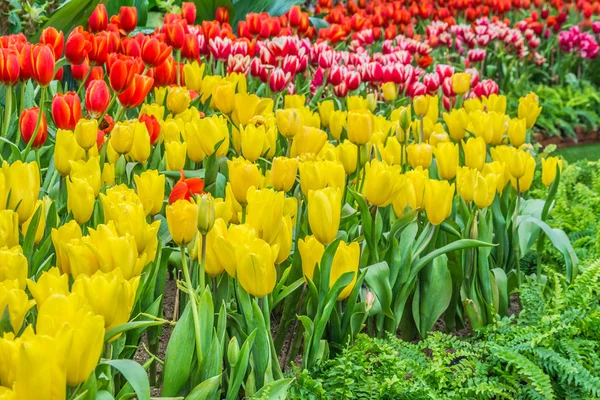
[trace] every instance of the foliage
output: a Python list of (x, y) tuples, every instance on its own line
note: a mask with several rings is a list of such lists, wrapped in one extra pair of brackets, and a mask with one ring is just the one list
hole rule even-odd
[(522, 311), (518, 318), (512, 317), (499, 320), (496, 325), (482, 329), (472, 337), (465, 339), (437, 332), (417, 343), (405, 342), (394, 337), (372, 338), (362, 335), (338, 357), (326, 363), (321, 369), (313, 371), (296, 371), (297, 379), (291, 390), (291, 398), (304, 399), (336, 398), (423, 399), (437, 398), (454, 399), (468, 398), (487, 399), (550, 399), (554, 398), (587, 399), (600, 397), (600, 333), (598, 329), (600, 325), (600, 260), (590, 265), (568, 288), (560, 274), (550, 272), (550, 282), (543, 293), (538, 283), (531, 282), (523, 286), (520, 296)]

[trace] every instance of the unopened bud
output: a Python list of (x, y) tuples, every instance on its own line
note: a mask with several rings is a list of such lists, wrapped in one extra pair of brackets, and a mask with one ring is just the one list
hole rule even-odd
[(210, 194), (205, 194), (198, 196), (198, 230), (201, 235), (206, 235), (213, 228), (215, 220), (215, 211), (214, 200)]

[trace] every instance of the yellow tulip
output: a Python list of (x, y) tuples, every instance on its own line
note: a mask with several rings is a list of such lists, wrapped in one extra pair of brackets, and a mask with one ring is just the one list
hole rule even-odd
[(449, 217), (452, 211), (452, 202), (454, 195), (454, 184), (450, 185), (447, 181), (429, 180), (426, 184), (424, 197), (425, 209), (428, 220), (434, 225), (440, 225), (445, 219)]
[(26, 336), (33, 333), (33, 326), (28, 326), (20, 337), (15, 338), (15, 334), (12, 332), (5, 332), (0, 339), (0, 399), (5, 400), (15, 400), (12, 392), (3, 394), (3, 390), (9, 387), (12, 388), (15, 382), (17, 369), (19, 360), (19, 350), (23, 336)]
[(212, 97), (216, 107), (219, 111), (225, 114), (229, 114), (233, 111), (234, 105), (234, 97), (236, 85), (230, 82), (222, 80), (215, 85), (212, 91)]
[(493, 162), (485, 164), (483, 168), (482, 173), (485, 175), (493, 174), (497, 176), (496, 189), (498, 193), (502, 193), (502, 192), (510, 179), (510, 173), (511, 172), (507, 171), (508, 167), (506, 163), (501, 161), (493, 161)]
[(528, 152), (516, 149), (513, 148), (511, 152), (511, 157), (509, 163), (509, 170), (513, 178), (518, 179), (522, 177), (526, 171), (527, 158), (532, 156)]
[(347, 101), (347, 107), (348, 111), (363, 110), (367, 109), (368, 107), (368, 102), (366, 98), (359, 96), (354, 95), (352, 96), (348, 96), (346, 97)]
[(274, 249), (267, 243), (260, 239), (256, 239), (242, 244), (236, 248), (237, 270), (237, 279), (246, 292), (254, 296), (261, 298), (266, 296), (272, 292), (275, 286), (277, 277), (277, 271), (274, 264), (277, 257), (278, 249)]
[(0, 213), (0, 247), (13, 247), (19, 245), (19, 227), (18, 214), (11, 210), (2, 210)]
[(70, 172), (70, 160), (76, 161), (81, 160), (85, 157), (85, 152), (77, 143), (74, 132), (68, 130), (58, 129), (56, 135), (54, 151), (54, 163), (55, 167), (61, 176), (67, 176)]
[(302, 128), (302, 120), (300, 112), (295, 108), (290, 108), (286, 109), (281, 109), (276, 111), (276, 116), (277, 126), (280, 133), (285, 137), (289, 139), (293, 138), (299, 133)]
[(23, 223), (30, 217), (34, 210), (40, 189), (40, 177), (39, 168), (37, 162), (22, 163), (19, 159), (10, 165), (5, 160), (2, 165), (2, 173), (4, 177), (6, 188), (10, 192), (7, 208), (16, 211), (19, 217), (19, 223)]
[(110, 142), (112, 146), (116, 153), (120, 154), (124, 154), (128, 153), (131, 149), (133, 145), (134, 139), (134, 127), (129, 123), (121, 122), (117, 122), (111, 131), (110, 136)]
[(253, 125), (247, 125), (246, 127), (241, 129), (241, 142), (242, 154), (248, 161), (253, 162), (257, 160), (262, 155), (265, 144), (266, 138), (265, 126), (263, 125), (257, 127)]
[(176, 202), (166, 207), (166, 215), (170, 234), (174, 242), (179, 246), (186, 245), (192, 241), (196, 234), (197, 230), (198, 208), (196, 204), (183, 199)]
[(419, 118), (423, 117), (427, 114), (429, 110), (430, 102), (429, 96), (425, 95), (418, 95), (420, 96), (415, 96), (413, 99), (413, 106), (415, 113)]
[(468, 116), (464, 109), (462, 108), (458, 110), (454, 109), (449, 113), (443, 113), (443, 118), (446, 124), (449, 133), (453, 140), (457, 141), (457, 142), (463, 139), (466, 133), (466, 128), (468, 124)]
[(408, 156), (408, 163), (414, 168), (420, 166), (426, 169), (430, 166), (432, 159), (432, 146), (427, 143), (411, 143), (406, 149)]
[(509, 121), (508, 128), (508, 134), (510, 141), (513, 146), (518, 147), (525, 143), (526, 138), (527, 120), (523, 119), (514, 118)]
[(225, 270), (232, 278), (236, 278), (236, 271), (238, 267), (238, 263), (236, 256), (238, 247), (245, 243), (249, 243), (255, 239), (257, 239), (255, 230), (247, 224), (243, 224), (239, 225), (231, 224), (226, 233), (221, 235), (216, 238), (215, 245), (216, 253), (221, 264)]
[(136, 293), (140, 278), (136, 277), (129, 280), (124, 278), (120, 269), (116, 269), (107, 273), (98, 270), (93, 276), (81, 275), (76, 278), (71, 291), (87, 299), (94, 313), (104, 317), (104, 326), (107, 331), (115, 327), (128, 322), (131, 311), (133, 307)]
[(88, 120), (86, 119), (81, 119), (77, 122), (74, 133), (76, 141), (79, 146), (85, 150), (88, 150), (92, 147), (96, 145), (96, 141), (98, 133), (98, 121), (95, 119)]
[(542, 110), (542, 107), (539, 106), (539, 98), (535, 93), (531, 92), (528, 95), (519, 99), (518, 112), (518, 119), (526, 119), (526, 125), (527, 129), (531, 129), (535, 124), (536, 121)]
[(562, 160), (557, 157), (550, 157), (542, 159), (542, 181), (545, 186), (550, 187), (554, 181), (556, 177), (556, 173), (557, 165), (561, 172), (562, 170)]
[(183, 72), (185, 80), (186, 87), (190, 90), (192, 90), (200, 92), (201, 90), (203, 77), (205, 68), (205, 64), (199, 64), (196, 60), (191, 63), (185, 63), (183, 68)]
[(174, 115), (181, 113), (186, 110), (189, 106), (191, 100), (189, 90), (184, 87), (174, 86), (169, 88), (166, 101), (166, 105), (170, 112)]
[(312, 280), (313, 278), (315, 266), (320, 264), (325, 248), (314, 236), (307, 236), (307, 237), (298, 241), (298, 249), (301, 255), (303, 276), (305, 280), (309, 279)]
[(204, 235), (208, 234), (214, 226), (216, 210), (215, 209), (214, 200), (210, 193), (197, 196), (198, 208), (198, 214), (197, 227), (200, 234)]
[(38, 200), (35, 207), (34, 211), (31, 215), (29, 219), (22, 224), (22, 232), (24, 236), (26, 235), (33, 218), (37, 212), (37, 210), (41, 208), (41, 210), (34, 238), (34, 243), (37, 244), (42, 240), (46, 225), (46, 217), (49, 209), (53, 201), (48, 197), (46, 197), (42, 200)]
[(165, 189), (165, 176), (159, 173), (155, 170), (148, 170), (139, 175), (135, 175), (134, 179), (137, 193), (144, 207), (144, 212), (148, 215), (155, 215), (159, 213), (162, 208)]
[(331, 112), (329, 119), (328, 124), (332, 137), (337, 140), (340, 140), (341, 134), (343, 130), (347, 125), (347, 111), (337, 110)]
[(392, 102), (396, 100), (398, 93), (396, 86), (393, 82), (387, 82), (382, 84), (381, 88), (383, 95), (384, 98), (386, 102)]
[(167, 95), (168, 89), (168, 87), (164, 86), (166, 87), (158, 87), (154, 88), (154, 96), (157, 104), (164, 104)]
[(23, 289), (20, 289), (18, 280), (5, 280), (0, 282), (0, 309), (4, 313), (8, 306), (9, 319), (14, 332), (19, 332), (23, 324), (27, 312), (33, 307), (35, 303), (33, 300), (29, 300), (28, 296)]
[(484, 110), (484, 106), (480, 99), (476, 98), (472, 98), (464, 101), (463, 106), (467, 113), (468, 114), (470, 114), (477, 111), (482, 111)]
[(533, 157), (529, 152), (521, 150), (515, 150), (513, 157), (509, 164), (509, 168), (511, 175), (511, 185), (521, 193), (527, 191), (531, 186), (533, 179), (535, 168), (535, 161)]
[(249, 188), (253, 186), (260, 189), (263, 185), (264, 178), (257, 165), (246, 160), (243, 158), (239, 157), (228, 161), (229, 177), (234, 197), (241, 205), (246, 205), (247, 201), (246, 196)]
[(141, 122), (137, 122), (132, 124), (132, 128), (134, 132), (133, 139), (133, 143), (131, 148), (128, 154), (134, 161), (141, 163), (145, 163), (150, 155), (151, 146), (150, 141), (150, 137), (145, 123)]
[(507, 100), (506, 96), (496, 94), (492, 94), (488, 97), (483, 97), (483, 102), (485, 105), (488, 112), (493, 111), (502, 114), (506, 114)]
[(301, 128), (297, 135), (293, 139), (291, 151), (291, 156), (300, 156), (304, 154), (318, 154), (326, 143), (328, 138), (326, 133), (319, 129), (312, 127), (305, 127), (307, 126)]
[(69, 178), (67, 181), (67, 187), (68, 197), (67, 206), (68, 212), (72, 213), (73, 217), (77, 223), (81, 225), (87, 222), (91, 218), (94, 208), (95, 201), (94, 190), (86, 180), (80, 179), (73, 179)]
[(70, 272), (70, 265), (66, 245), (72, 240), (76, 240), (81, 239), (82, 235), (81, 228), (74, 219), (58, 228), (53, 228), (51, 232), (51, 236), (56, 256), (56, 266), (62, 273), (69, 274)]
[(400, 166), (391, 166), (375, 159), (366, 164), (366, 168), (364, 192), (365, 196), (369, 203), (381, 207), (385, 207), (390, 204), (398, 195), (402, 188), (402, 181), (400, 178)]
[(333, 100), (324, 100), (317, 104), (321, 122), (324, 128), (328, 128), (330, 119), (332, 114), (335, 110), (335, 108)]
[(54, 294), (67, 295), (69, 294), (69, 276), (66, 274), (62, 274), (58, 268), (54, 267), (42, 273), (39, 279), (35, 283), (32, 279), (27, 279), (27, 287), (35, 300), (38, 309), (40, 309), (48, 298)]
[(296, 179), (298, 168), (298, 161), (296, 158), (276, 157), (273, 160), (271, 167), (271, 172), (272, 184), (275, 189), (280, 191), (287, 192), (293, 187)]
[(293, 242), (293, 230), (294, 224), (292, 220), (292, 216), (288, 215), (284, 215), (281, 228), (279, 234), (278, 234), (276, 243), (279, 247), (279, 249), (275, 263), (279, 265), (286, 260), (289, 256), (292, 248)]
[(476, 169), (481, 171), (486, 160), (486, 144), (485, 140), (481, 136), (476, 138), (469, 138), (466, 143), (462, 140), (462, 144), (465, 156), (465, 164), (467, 167)]
[(347, 120), (348, 140), (357, 145), (363, 145), (369, 142), (374, 131), (374, 116), (370, 111), (364, 110), (350, 111), (347, 116)]
[(90, 244), (95, 248), (94, 252), (99, 262), (99, 269), (104, 272), (108, 272), (118, 268), (122, 272), (125, 279), (130, 279), (141, 274), (143, 269), (146, 264), (146, 256), (144, 255), (138, 258), (137, 246), (134, 237), (128, 234), (119, 237), (113, 222), (98, 225), (96, 229), (89, 228), (90, 233), (89, 238)]
[(71, 275), (75, 278), (80, 275), (92, 275), (100, 269), (99, 257), (94, 250), (89, 235), (77, 240), (72, 240), (65, 246)]
[(337, 158), (342, 165), (344, 169), (346, 175), (350, 175), (356, 171), (358, 155), (357, 152), (357, 146), (348, 140), (344, 140), (344, 142), (339, 144), (336, 147)]
[(452, 86), (453, 91), (459, 96), (464, 94), (469, 91), (470, 87), (471, 79), (471, 75), (463, 72), (464, 73), (454, 73), (451, 78)]
[(21, 337), (16, 364), (16, 372), (14, 389), (15, 393), (15, 400), (27, 400), (32, 399), (43, 400), (66, 399), (66, 363), (65, 356), (69, 349), (67, 341), (62, 341), (46, 335), (35, 335), (32, 329), (27, 329)]
[[(161, 142), (168, 143), (175, 141), (176, 142), (181, 142), (181, 133), (182, 129), (178, 122), (171, 119), (161, 123)], [(186, 127), (184, 123), (184, 130)]]
[(381, 143), (377, 144), (377, 150), (382, 159), (386, 164), (391, 165), (400, 165), (401, 155), (402, 150), (400, 144), (395, 136), (387, 138), (385, 146)]
[(284, 107), (285, 109), (296, 108), (303, 108), (306, 103), (306, 96), (302, 95), (285, 95), (284, 98)]
[[(423, 140), (428, 141), (430, 136), (433, 132), (434, 126), (433, 122), (428, 118), (423, 118), (422, 122), (423, 124)], [(411, 125), (412, 131), (413, 136), (416, 142), (419, 142), (421, 134), (420, 127), (422, 121), (418, 119), (413, 121)]]
[[(402, 217), (407, 207), (411, 210), (417, 210), (417, 200), (416, 196), (415, 187), (411, 181), (406, 174), (399, 176), (401, 190), (400, 191), (393, 201), (392, 204), (394, 212), (398, 218)], [(420, 197), (423, 198), (423, 190), (421, 190)], [(425, 180), (428, 178), (424, 177), (422, 178)], [(416, 171), (410, 171), (413, 173)]]
[[(217, 250), (216, 249), (216, 242), (217, 238), (226, 236), (227, 232), (227, 223), (221, 218), (217, 218), (214, 223), (213, 227), (206, 236), (206, 250), (205, 263), (204, 267), (207, 274), (212, 277), (215, 277), (221, 274), (224, 270), (224, 266), (220, 263)], [(200, 238), (197, 242), (197, 247), (198, 257), (202, 258), (202, 241)]]
[(53, 295), (40, 307), (36, 325), (37, 335), (47, 335), (65, 342), (66, 354), (66, 368), (67, 382), (71, 387), (86, 381), (88, 377), (94, 370), (100, 358), (104, 342), (104, 320), (102, 316), (94, 314), (85, 299), (76, 294), (67, 295)]
[(214, 96), (213, 92), (217, 84), (223, 80), (223, 77), (219, 75), (207, 75), (203, 78), (200, 93), (200, 100), (203, 105), (207, 102), (210, 97), (212, 103), (214, 103)]
[(154, 116), (161, 123), (164, 119), (164, 106), (161, 105), (156, 103), (146, 103), (141, 106), (140, 115), (140, 116), (144, 114)]
[[(216, 156), (221, 157), (226, 155), (229, 148), (229, 134), (226, 119), (222, 116), (214, 114), (210, 117), (206, 117), (192, 122), (193, 126), (197, 133), (202, 151), (207, 155), (215, 154), (215, 147), (217, 143), (222, 142), (216, 151)], [(186, 124), (187, 135), (189, 138), (190, 132), (189, 124)], [(185, 141), (188, 141), (187, 136)]]
[(233, 121), (238, 125), (246, 126), (250, 121), (254, 116), (261, 99), (254, 94), (242, 93), (236, 93), (234, 96), (234, 107), (232, 117)]
[(507, 122), (507, 118), (504, 114), (498, 113), (494, 111), (489, 111), (487, 115), (486, 123), (489, 125), (491, 133), (489, 140), (485, 142), (494, 145), (500, 145), (503, 141), (506, 135), (509, 126)]
[(339, 278), (344, 274), (348, 272), (353, 272), (354, 274), (352, 281), (342, 290), (337, 299), (342, 300), (346, 298), (351, 294), (357, 279), (360, 256), (360, 247), (357, 242), (352, 242), (348, 245), (343, 241), (340, 242), (333, 259), (330, 274), (330, 287), (332, 287)]
[(309, 191), (308, 196), (308, 218), (310, 226), (314, 236), (323, 244), (327, 244), (333, 241), (337, 234), (339, 227), (341, 212), (342, 191), (337, 188), (328, 187), (323, 189), (313, 190)]
[(299, 164), (299, 170), (301, 189), (303, 194), (308, 195), (309, 191), (321, 189), (328, 187), (343, 189), (345, 185), (346, 176), (344, 167), (341, 162), (327, 161), (311, 161), (307, 162), (303, 162)]
[(459, 152), (458, 145), (450, 143), (440, 143), (437, 147), (432, 150), (435, 156), (437, 169), (439, 174), (442, 179), (449, 180), (456, 176), (459, 159)]
[(15, 280), (18, 282), (18, 288), (24, 290), (26, 285), (26, 281), (28, 274), (28, 265), (26, 257), (24, 256), (20, 246), (16, 246), (11, 248), (4, 247), (0, 248), (0, 255), (2, 262), (0, 265), (0, 281)]
[(490, 206), (495, 198), (497, 183), (498, 176), (494, 174), (484, 175), (478, 172), (477, 177), (477, 185), (476, 183), (473, 199), (475, 203), (478, 207), (482, 209)]
[(102, 180), (100, 166), (100, 156), (95, 157), (91, 157), (86, 161), (80, 160), (75, 162), (71, 160), (71, 170), (69, 176), (71, 180), (83, 180), (88, 183), (93, 190), (94, 197), (97, 197), (100, 191)]
[(187, 156), (187, 143), (171, 142), (169, 143), (165, 143), (165, 150), (166, 162), (167, 170), (174, 171), (178, 171), (183, 169), (185, 165)]
[(436, 148), (439, 144), (448, 143), (450, 142), (450, 138), (447, 133), (443, 132), (439, 133), (434, 132), (429, 136), (428, 143), (434, 148)]
[(105, 163), (102, 169), (102, 174), (101, 176), (102, 182), (105, 187), (114, 186), (115, 182), (115, 164), (109, 163)]
[(270, 189), (258, 189), (251, 187), (247, 192), (247, 202), (248, 200), (247, 210), (246, 223), (254, 229), (259, 238), (265, 240), (268, 244), (273, 244), (276, 240), (282, 225), (284, 202), (284, 192), (276, 192)]
[(473, 201), (478, 178), (479, 174), (477, 170), (467, 167), (460, 167), (457, 172), (456, 179), (456, 185), (458, 194), (462, 197), (465, 202), (469, 202)]
[(318, 161), (325, 160), (334, 161), (338, 161), (338, 158), (336, 148), (332, 143), (328, 142), (327, 141), (321, 150), (317, 155), (317, 159)]

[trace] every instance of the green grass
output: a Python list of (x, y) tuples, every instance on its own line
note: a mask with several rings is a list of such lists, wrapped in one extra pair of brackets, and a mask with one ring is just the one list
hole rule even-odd
[(555, 153), (558, 155), (562, 156), (570, 163), (586, 159), (590, 161), (595, 161), (600, 159), (600, 143), (596, 143), (587, 145), (571, 147), (557, 149)]

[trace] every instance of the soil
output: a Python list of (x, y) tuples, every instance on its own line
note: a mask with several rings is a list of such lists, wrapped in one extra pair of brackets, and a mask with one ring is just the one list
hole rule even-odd
[(537, 132), (534, 133), (534, 137), (538, 143), (545, 147), (551, 144), (555, 144), (559, 148), (571, 147), (589, 144), (592, 144), (600, 142), (600, 133), (596, 130), (586, 131), (584, 127), (578, 127), (575, 127), (576, 135), (575, 137), (562, 137), (554, 136), (546, 137), (543, 133)]

